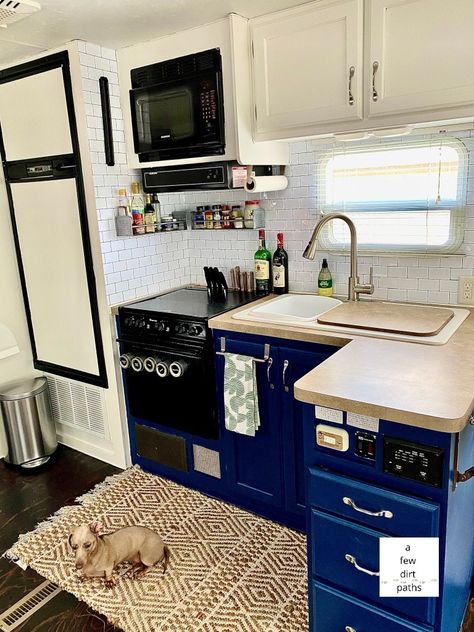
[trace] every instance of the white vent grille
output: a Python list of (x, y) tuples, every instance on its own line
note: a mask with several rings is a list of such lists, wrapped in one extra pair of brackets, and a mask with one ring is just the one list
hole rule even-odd
[(0, 0), (0, 27), (7, 28), (8, 24), (11, 24), (25, 18), (41, 9), (41, 5), (33, 0)]
[(105, 415), (105, 409), (102, 392), (99, 388), (48, 375), (47, 378), (53, 415), (55, 422), (91, 432), (100, 437), (107, 438)]
[(45, 581), (6, 611), (0, 615), (0, 630), (3, 632), (11, 632), (24, 623), (31, 615), (42, 607), (62, 590), (50, 581)]

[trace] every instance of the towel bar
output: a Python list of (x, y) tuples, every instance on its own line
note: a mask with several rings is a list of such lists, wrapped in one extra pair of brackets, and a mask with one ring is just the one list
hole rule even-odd
[[(267, 363), (270, 358), (270, 345), (265, 343), (264, 348), (264, 358), (253, 358), (254, 361), (260, 363)], [(220, 351), (216, 352), (217, 355), (225, 355), (226, 351), (225, 352), (226, 346), (226, 341), (225, 337), (220, 337)]]

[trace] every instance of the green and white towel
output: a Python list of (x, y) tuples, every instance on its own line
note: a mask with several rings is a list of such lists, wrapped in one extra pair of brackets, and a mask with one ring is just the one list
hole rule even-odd
[(225, 425), (227, 430), (250, 436), (254, 436), (260, 424), (256, 375), (256, 364), (253, 357), (229, 353), (225, 353), (224, 382)]

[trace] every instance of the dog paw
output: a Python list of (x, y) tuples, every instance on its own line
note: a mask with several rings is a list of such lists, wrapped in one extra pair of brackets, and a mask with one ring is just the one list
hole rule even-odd
[(90, 579), (87, 576), (83, 575), (79, 577), (79, 581), (80, 583), (84, 583), (88, 581)]
[(116, 584), (114, 580), (112, 579), (108, 580), (105, 580), (104, 584), (106, 589), (110, 590), (114, 588)]

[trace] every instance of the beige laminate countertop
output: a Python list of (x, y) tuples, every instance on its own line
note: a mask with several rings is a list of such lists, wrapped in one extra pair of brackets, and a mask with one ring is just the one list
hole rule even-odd
[(306, 329), (275, 324), (233, 320), (231, 315), (248, 308), (248, 305), (211, 319), (208, 324), (212, 329), (223, 330), (317, 343), (341, 347), (336, 353), (296, 382), (294, 392), (296, 400), (381, 418), (386, 420), (443, 432), (454, 433), (461, 431), (468, 422), (474, 406), (474, 312), (465, 320), (445, 345), (427, 345), (335, 333), (310, 331)]

